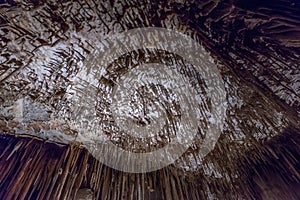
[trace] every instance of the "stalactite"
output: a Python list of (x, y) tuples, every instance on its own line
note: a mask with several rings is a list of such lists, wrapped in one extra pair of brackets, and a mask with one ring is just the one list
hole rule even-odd
[[(183, 2), (179, 1), (115, 1), (99, 2), (91, 0), (77, 1), (29, 1), (0, 1), (0, 199), (79, 199), (85, 197), (105, 200), (120, 199), (274, 199), (299, 199), (300, 165), (299, 109), (300, 95), (300, 4), (297, 0), (280, 1), (262, 1), (228, 0), (220, 1), (206, 0), (200, 3), (196, 1)], [(92, 156), (80, 141), (74, 142), (79, 136), (67, 123), (53, 118), (57, 111), (69, 106), (66, 94), (68, 87), (97, 45), (101, 45), (99, 40), (129, 29), (153, 26), (179, 30), (203, 45), (216, 61), (224, 82), (228, 104), (224, 129), (214, 149), (203, 159), (199, 154), (202, 138), (198, 135), (192, 145), (175, 163), (160, 170), (139, 174), (121, 172), (106, 166)], [(151, 59), (165, 59), (173, 56), (162, 52), (141, 52), (133, 53), (115, 62), (115, 65), (124, 63), (128, 65), (136, 59), (145, 60), (144, 55), (148, 53)], [(184, 74), (202, 82), (192, 70), (188, 69)], [(100, 84), (104, 85), (115, 84), (101, 78)], [(162, 145), (169, 139), (170, 135), (162, 139)], [(98, 111), (102, 109), (103, 104), (99, 104)], [(135, 147), (134, 142), (126, 148)], [(111, 65), (111, 71), (115, 70), (116, 66)], [(175, 61), (181, 62), (179, 57)]]

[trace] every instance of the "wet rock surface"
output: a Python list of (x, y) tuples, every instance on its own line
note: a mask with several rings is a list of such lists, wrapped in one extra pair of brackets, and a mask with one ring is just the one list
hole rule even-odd
[[(129, 1), (110, 1), (98, 3), (86, 0), (77, 2), (25, 1), (8, 1), (0, 4), (0, 107), (1, 155), (0, 196), (6, 199), (16, 198), (21, 199), (61, 199), (74, 197), (79, 188), (92, 188), (97, 199), (267, 199), (299, 199), (299, 175), (300, 59), (300, 4), (296, 1), (256, 2), (236, 1), (215, 1), (191, 2), (171, 1), (167, 2)], [(227, 96), (228, 107), (223, 131), (214, 149), (203, 159), (197, 155), (202, 142), (200, 136), (183, 156), (172, 165), (159, 171), (145, 174), (129, 174), (118, 172), (103, 165), (93, 158), (79, 143), (76, 131), (58, 119), (59, 111), (69, 107), (69, 103), (66, 94), (76, 75), (84, 66), (87, 57), (93, 50), (101, 45), (100, 40), (125, 30), (149, 26), (162, 27), (179, 30), (197, 40), (211, 53), (222, 76)]]

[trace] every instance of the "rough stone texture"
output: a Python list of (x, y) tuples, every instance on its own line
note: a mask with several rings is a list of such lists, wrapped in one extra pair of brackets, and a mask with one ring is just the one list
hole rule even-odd
[[(0, 198), (5, 199), (68, 199), (74, 197), (78, 188), (91, 188), (97, 199), (262, 199), (299, 199), (300, 167), (299, 163), (300, 71), (300, 5), (298, 1), (249, 1), (235, 0), (190, 2), (172, 1), (109, 1), (98, 3), (94, 1), (8, 1), (0, 4), (0, 131), (2, 132), (0, 146)], [(73, 77), (83, 65), (85, 58), (97, 43), (97, 40), (128, 29), (146, 26), (157, 26), (178, 29), (202, 43), (220, 63), (218, 67), (223, 77), (228, 98), (227, 120), (222, 134), (214, 150), (203, 160), (197, 159), (197, 143), (174, 165), (153, 173), (133, 175), (121, 173), (104, 166), (94, 159), (78, 143), (62, 144), (59, 141), (71, 141), (76, 134), (32, 103), (20, 109), (18, 100), (27, 97), (37, 105), (46, 105), (54, 116), (56, 111), (68, 105), (64, 94)], [(70, 139), (49, 137), (55, 142), (45, 141), (53, 132), (43, 135), (41, 131), (57, 131), (56, 135), (70, 135)], [(18, 119), (24, 115), (31, 120), (23, 124)], [(34, 134), (45, 139), (32, 136), (14, 135), (23, 130), (22, 134)]]

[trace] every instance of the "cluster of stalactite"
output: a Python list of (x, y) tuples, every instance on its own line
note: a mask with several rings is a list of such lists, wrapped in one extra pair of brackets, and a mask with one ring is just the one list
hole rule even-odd
[[(300, 198), (299, 190), (300, 172), (299, 158), (300, 104), (300, 5), (298, 1), (244, 1), (240, 0), (210, 1), (190, 1), (183, 3), (179, 1), (113, 1), (101, 2), (87, 0), (83, 1), (7, 1), (0, 4), (0, 163), (0, 199), (70, 199), (88, 192), (96, 199), (219, 199), (266, 199), (270, 198), (289, 199)], [(228, 107), (223, 131), (213, 151), (203, 159), (199, 158), (197, 142), (174, 164), (156, 172), (141, 174), (131, 174), (123, 173), (107, 167), (95, 159), (78, 143), (74, 143), (69, 140), (43, 137), (44, 132), (59, 128), (63, 134), (70, 135), (71, 139), (77, 136), (64, 124), (56, 124), (46, 117), (42, 119), (37, 117), (25, 122), (16, 121), (14, 114), (3, 112), (14, 106), (19, 99), (28, 98), (33, 102), (47, 105), (47, 113), (53, 113), (67, 105), (65, 93), (75, 74), (80, 70), (81, 64), (97, 44), (88, 42), (96, 38), (100, 39), (125, 30), (153, 26), (179, 30), (201, 43), (219, 63), (218, 67), (223, 79), (227, 95)]]
[[(242, 198), (253, 199), (297, 199), (298, 182), (300, 177), (299, 172), (299, 137), (297, 137), (299, 130), (291, 129), (285, 131), (283, 135), (277, 137), (263, 146), (257, 146), (254, 152), (248, 152), (249, 156), (239, 159), (237, 163), (224, 155), (217, 156), (213, 159), (222, 159), (224, 163), (223, 169), (229, 176), (219, 178), (208, 176), (201, 171), (193, 174), (177, 170), (170, 166), (158, 171), (142, 174), (128, 174), (109, 168), (93, 158), (88, 152), (77, 144), (69, 145), (55, 143), (28, 136), (14, 136), (7, 134), (1, 134), (0, 175), (0, 195), (2, 199), (79, 199), (79, 196), (101, 199), (207, 199), (211, 198), (230, 199), (238, 199)], [(239, 172), (239, 177), (233, 177)]]

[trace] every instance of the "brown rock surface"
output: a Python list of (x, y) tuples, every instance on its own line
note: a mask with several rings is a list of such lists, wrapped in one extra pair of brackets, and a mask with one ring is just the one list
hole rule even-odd
[[(300, 199), (300, 155), (300, 122), (300, 5), (298, 1), (247, 1), (235, 0), (213, 1), (189, 1), (184, 3), (180, 1), (111, 1), (101, 2), (85, 0), (81, 1), (6, 1), (0, 4), (0, 195), (0, 199), (72, 199), (80, 188), (90, 189), (97, 199)], [(73, 142), (77, 134), (65, 124), (53, 118), (58, 110), (67, 106), (66, 91), (87, 56), (94, 47), (90, 40), (101, 39), (124, 30), (149, 26), (153, 26), (177, 29), (189, 35), (205, 46), (219, 63), (218, 68), (221, 72), (227, 94), (228, 108), (224, 129), (213, 151), (202, 161), (197, 154), (197, 141), (175, 164), (158, 171), (144, 174), (127, 174), (108, 168), (95, 159), (78, 142)], [(20, 111), (17, 102), (27, 98), (31, 103), (26, 115), (26, 109)]]

